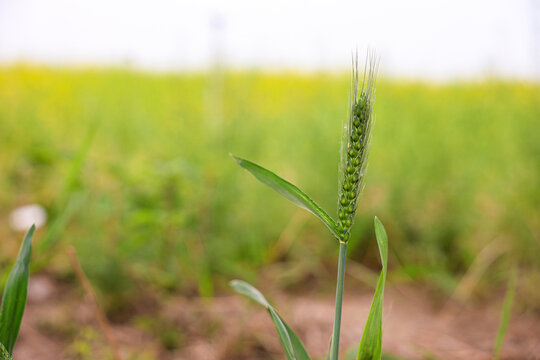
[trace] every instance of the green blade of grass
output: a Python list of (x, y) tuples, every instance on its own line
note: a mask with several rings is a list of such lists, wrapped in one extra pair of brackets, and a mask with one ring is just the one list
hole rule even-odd
[(253, 300), (268, 310), (273, 321), (282, 346), (288, 360), (311, 360), (301, 341), (293, 331), (269, 303), (260, 291), (246, 282), (239, 280), (234, 280), (230, 282), (230, 286), (239, 293)]
[(76, 190), (78, 186), (78, 180), (81, 174), (87, 158), (97, 133), (97, 131), (100, 125), (99, 120), (91, 123), (86, 133), (82, 143), (78, 150), (67, 174), (64, 185), (59, 194), (57, 202), (57, 207), (65, 207), (70, 197)]
[(18, 335), (25, 308), (27, 295), (29, 276), (29, 264), (32, 248), (32, 240), (35, 227), (33, 224), (25, 236), (15, 263), (10, 273), (2, 299), (0, 311), (0, 341), (4, 346), (8, 353), (12, 354), (14, 345)]
[(9, 353), (5, 348), (3, 344), (1, 342), (0, 344), (0, 360), (12, 360), (12, 358)]
[(43, 255), (45, 253), (56, 244), (60, 241), (60, 236), (74, 215), (81, 209), (88, 197), (87, 193), (83, 191), (73, 193), (67, 202), (61, 213), (53, 220), (37, 246), (37, 253), (42, 255), (42, 257), (38, 262), (33, 264), (33, 270), (38, 270), (44, 267), (49, 260), (47, 256), (51, 256), (54, 254), (47, 254)]
[(318, 205), (306, 194), (293, 184), (285, 180), (274, 173), (264, 168), (259, 165), (247, 160), (232, 156), (239, 165), (250, 172), (254, 177), (264, 184), (268, 186), (293, 203), (298, 206), (305, 209), (313, 214), (323, 222), (335, 237), (339, 238), (339, 233), (335, 221)]
[(332, 345), (333, 336), (331, 334), (329, 342), (328, 351), (327, 355), (326, 360), (330, 360)]
[[(93, 122), (86, 133), (85, 137), (72, 162), (70, 168), (64, 181), (64, 185), (57, 198), (53, 207), (56, 214), (46, 232), (37, 249), (39, 254), (42, 254), (49, 250), (60, 241), (60, 236), (73, 216), (79, 211), (87, 197), (85, 192), (78, 188), (78, 181), (92, 145), (96, 136), (99, 125), (99, 122)], [(39, 269), (45, 266), (49, 259), (41, 259), (41, 263), (37, 267), (34, 263), (34, 269)]]
[(376, 216), (374, 222), (376, 236), (382, 263), (382, 269), (375, 292), (373, 300), (363, 333), (357, 356), (357, 360), (377, 360), (381, 359), (382, 351), (382, 313), (383, 297), (386, 278), (387, 268), (388, 241), (386, 232), (383, 225)]
[(282, 320), (272, 307), (268, 307), (267, 309), (269, 312), (276, 329), (282, 347), (285, 353), (288, 360), (297, 360), (293, 347), (291, 338)]
[(505, 297), (501, 314), (501, 318), (495, 342), (493, 357), (494, 360), (499, 359), (505, 335), (507, 330), (515, 295), (517, 283), (517, 271), (515, 267), (511, 271), (508, 282), (507, 291)]
[(286, 328), (292, 344), (295, 354), (297, 360), (310, 360), (310, 358), (303, 344), (296, 334), (294, 332), (284, 320), (280, 317), (281, 321), (282, 321)]

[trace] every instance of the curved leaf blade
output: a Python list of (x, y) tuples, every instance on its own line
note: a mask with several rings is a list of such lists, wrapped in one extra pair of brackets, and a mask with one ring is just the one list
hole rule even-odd
[(253, 300), (267, 309), (273, 321), (282, 346), (288, 360), (311, 360), (301, 341), (289, 326), (269, 303), (260, 291), (245, 281), (239, 280), (232, 280), (229, 285), (239, 293)]
[(0, 343), (2, 343), (9, 354), (12, 354), (14, 345), (18, 335), (26, 304), (29, 276), (29, 264), (32, 248), (32, 240), (35, 228), (33, 224), (24, 237), (18, 256), (9, 276), (2, 299), (0, 311)]
[(271, 307), (271, 306), (266, 299), (262, 293), (257, 289), (248, 283), (244, 281), (240, 280), (232, 280), (229, 284), (235, 291), (253, 300), (264, 307), (267, 308)]
[(339, 233), (335, 221), (318, 205), (307, 195), (296, 186), (280, 177), (274, 173), (251, 161), (239, 158), (232, 155), (233, 159), (242, 167), (248, 171), (257, 179), (264, 184), (271, 188), (296, 205), (312, 213), (323, 222), (335, 237), (339, 238)]
[(270, 306), (267, 309), (274, 323), (280, 342), (288, 360), (297, 360), (293, 347), (292, 342), (286, 327), (281, 319), (277, 313), (275, 312), (274, 308)]
[(517, 268), (514, 266), (511, 271), (508, 281), (507, 289), (501, 313), (501, 318), (499, 326), (496, 337), (494, 349), (493, 354), (493, 360), (498, 360), (499, 359), (505, 337), (510, 319), (513, 304), (517, 285)]
[(326, 360), (330, 360), (331, 353), (332, 349), (332, 345), (333, 335), (330, 336), (330, 337), (328, 349)]
[(301, 341), (294, 332), (282, 318), (280, 317), (287, 330), (289, 336), (294, 350), (295, 355), (297, 360), (310, 360), (309, 354), (308, 354), (306, 349)]
[(382, 353), (382, 317), (383, 297), (386, 278), (387, 268), (388, 241), (387, 234), (383, 225), (376, 216), (374, 221), (376, 237), (382, 264), (382, 270), (377, 285), (372, 303), (359, 348), (357, 358), (359, 360), (380, 360)]

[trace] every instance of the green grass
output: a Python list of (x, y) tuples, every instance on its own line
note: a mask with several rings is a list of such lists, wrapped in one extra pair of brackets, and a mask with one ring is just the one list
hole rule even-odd
[(19, 253), (15, 262), (10, 272), (5, 288), (2, 289), (2, 297), (0, 309), (0, 360), (10, 360), (19, 332), (26, 305), (29, 279), (29, 266), (32, 249), (32, 240), (35, 228), (33, 224), (26, 234), (21, 245)]
[[(254, 280), (260, 267), (268, 264), (268, 255), (296, 209), (240, 172), (228, 156), (229, 152), (263, 163), (304, 190), (331, 214), (336, 208), (340, 129), (335, 125), (347, 116), (348, 75), (312, 75), (241, 73), (212, 74), (154, 75), (118, 70), (60, 70), (26, 67), (0, 68), (0, 227), (2, 234), (0, 264), (7, 264), (15, 255), (19, 236), (6, 230), (9, 211), (22, 203), (38, 202), (49, 208), (53, 219), (63, 214), (56, 201), (67, 181), (79, 204), (55, 245), (73, 242), (90, 277), (103, 293), (113, 293), (120, 299), (142, 283), (158, 288), (211, 294), (233, 276)], [(494, 81), (442, 85), (378, 80), (374, 135), (366, 186), (349, 249), (350, 258), (378, 267), (378, 255), (369, 220), (376, 214), (382, 218), (392, 241), (389, 256), (389, 277), (396, 271), (407, 279), (422, 280), (449, 289), (483, 246), (497, 237), (511, 244), (511, 255), (519, 261), (520, 282), (534, 284), (533, 274), (540, 269), (540, 208), (540, 141), (540, 85)], [(312, 269), (311, 258), (326, 264), (334, 261), (336, 249), (323, 225), (311, 218), (294, 236), (296, 240), (280, 259), (286, 266), (303, 262)], [(89, 130), (98, 122), (96, 134), (76, 181), (68, 182)], [(68, 271), (61, 251), (52, 257), (51, 270), (61, 274)], [(487, 273), (487, 283), (500, 284), (502, 270)], [(530, 294), (531, 304), (539, 304), (540, 293)]]

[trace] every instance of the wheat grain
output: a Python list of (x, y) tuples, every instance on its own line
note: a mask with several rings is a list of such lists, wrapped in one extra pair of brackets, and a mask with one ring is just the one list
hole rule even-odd
[(347, 242), (349, 238), (357, 207), (359, 196), (363, 188), (365, 173), (371, 140), (371, 132), (373, 121), (373, 110), (375, 90), (375, 76), (377, 68), (377, 62), (374, 54), (370, 52), (366, 60), (361, 89), (359, 79), (358, 56), (353, 59), (353, 71), (351, 89), (350, 109), (347, 123), (344, 127), (341, 150), (341, 159), (338, 210), (338, 228), (340, 235), (340, 241)]

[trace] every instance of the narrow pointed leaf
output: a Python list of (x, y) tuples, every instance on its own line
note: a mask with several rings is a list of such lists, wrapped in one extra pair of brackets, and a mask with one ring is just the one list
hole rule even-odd
[(330, 338), (326, 360), (330, 360), (330, 357), (332, 349), (332, 343), (333, 337), (331, 334)]
[(293, 184), (285, 180), (274, 173), (250, 161), (233, 156), (234, 160), (242, 167), (249, 171), (251, 174), (261, 182), (273, 189), (281, 195), (296, 205), (309, 211), (321, 220), (327, 227), (331, 231), (333, 235), (339, 238), (339, 235), (335, 221), (319, 206), (306, 194)]
[(511, 272), (509, 278), (505, 297), (501, 314), (501, 318), (497, 334), (494, 348), (493, 359), (498, 360), (500, 356), (510, 317), (515, 295), (517, 282), (517, 269), (514, 267)]
[(279, 316), (272, 307), (268, 307), (267, 309), (274, 323), (280, 342), (288, 360), (296, 360), (296, 358), (291, 339), (287, 330), (283, 322)]
[(12, 360), (12, 358), (9, 353), (2, 344), (1, 342), (0, 345), (0, 360)]
[(236, 291), (244, 296), (248, 297), (267, 309), (273, 321), (282, 346), (288, 360), (311, 360), (301, 341), (293, 331), (270, 304), (259, 290), (246, 282), (239, 280), (234, 280), (230, 282), (230, 286)]
[(33, 224), (24, 237), (18, 256), (9, 276), (2, 299), (0, 311), (0, 343), (2, 343), (9, 354), (12, 354), (14, 345), (18, 335), (26, 304), (29, 275), (29, 264), (32, 247), (32, 239), (35, 228)]
[(287, 330), (289, 336), (294, 350), (295, 355), (297, 360), (310, 360), (310, 358), (302, 342), (301, 341), (294, 332), (284, 320), (280, 317)]
[(387, 266), (388, 241), (386, 232), (383, 225), (376, 216), (374, 222), (376, 236), (382, 263), (382, 269), (375, 292), (375, 293), (359, 348), (357, 360), (377, 360), (381, 359), (382, 351), (382, 316), (383, 296), (386, 278)]

